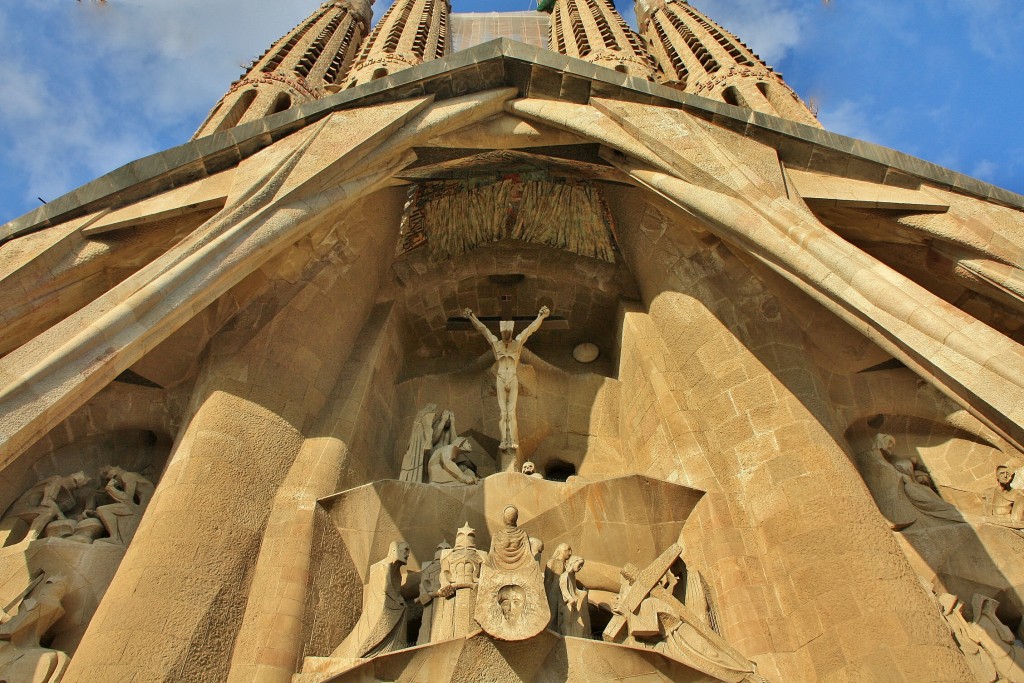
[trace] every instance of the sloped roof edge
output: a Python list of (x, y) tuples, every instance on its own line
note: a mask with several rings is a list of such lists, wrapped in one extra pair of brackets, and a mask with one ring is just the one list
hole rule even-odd
[(500, 38), (291, 109), (138, 159), (98, 178), (0, 227), (0, 242), (102, 209), (122, 206), (229, 168), (266, 146), (335, 111), (427, 94), (439, 100), (512, 84), (520, 89), (520, 96), (587, 103), (591, 96), (678, 108), (776, 148), (786, 165), (886, 184), (905, 185), (910, 177), (1017, 209), (1024, 209), (1024, 196), (903, 153), (882, 146), (687, 93), (534, 46)]

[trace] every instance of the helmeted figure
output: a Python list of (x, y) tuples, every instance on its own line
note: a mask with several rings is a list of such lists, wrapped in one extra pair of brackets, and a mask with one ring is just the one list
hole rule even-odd
[(467, 635), (471, 629), (481, 568), (485, 555), (475, 547), (475, 531), (467, 524), (458, 530), (454, 548), (443, 552), (440, 560), (439, 589), (439, 598), (435, 602), (431, 642), (437, 642)]

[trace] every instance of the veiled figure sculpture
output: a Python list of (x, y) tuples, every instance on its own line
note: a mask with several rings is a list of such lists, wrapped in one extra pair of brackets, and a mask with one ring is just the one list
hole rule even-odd
[(345, 658), (367, 658), (404, 648), (407, 644), (406, 628), (407, 606), (401, 592), (401, 568), (408, 562), (410, 551), (408, 543), (394, 540), (390, 545), (387, 557), (370, 567), (367, 584), (364, 588), (361, 615), (352, 631), (333, 652), (332, 657)]
[(425, 481), (427, 464), (433, 451), (438, 448), (452, 444), (456, 437), (453, 412), (446, 410), (440, 412), (436, 404), (430, 403), (419, 411), (413, 421), (409, 443), (404, 455), (399, 480), (420, 484)]

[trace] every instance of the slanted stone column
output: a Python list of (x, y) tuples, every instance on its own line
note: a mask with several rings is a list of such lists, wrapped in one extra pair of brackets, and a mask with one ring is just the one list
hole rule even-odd
[(650, 209), (636, 225), (619, 229), (621, 251), (641, 287), (648, 314), (633, 313), (625, 328), (629, 339), (639, 347), (647, 365), (629, 373), (645, 376), (652, 385), (667, 444), (632, 444), (648, 471), (709, 491), (683, 535), (690, 559), (712, 578), (722, 636), (759, 664), (760, 673), (777, 680), (821, 680), (858, 674), (872, 680), (970, 680), (962, 656), (941, 626), (940, 618), (843, 449), (818, 372), (803, 350), (800, 328), (761, 281), (721, 243), (693, 237), (701, 226), (684, 214), (662, 205), (662, 211)]
[[(289, 300), (263, 302), (278, 311), (215, 338), (193, 396), (191, 413), (133, 544), (77, 652), (65, 680), (80, 682), (129, 680), (134, 676), (166, 681), (227, 681), (233, 647), (241, 626), (266, 525), (278, 490), (303, 446), (304, 436), (320, 413), (370, 311), (397, 238), (398, 220), (343, 222), (333, 256), (318, 255), (327, 263)], [(283, 595), (279, 605), (297, 619), (302, 616), (302, 602)], [(295, 254), (286, 254), (275, 264), (284, 269)]]

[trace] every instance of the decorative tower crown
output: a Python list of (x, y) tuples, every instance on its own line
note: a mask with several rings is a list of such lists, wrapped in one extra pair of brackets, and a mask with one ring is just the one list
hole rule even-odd
[(552, 14), (549, 44), (552, 49), (560, 53), (581, 59), (634, 76), (653, 79), (655, 68), (641, 38), (629, 28), (610, 0), (555, 0), (537, 5), (539, 10), (546, 11), (550, 8)]
[(448, 49), (448, 17), (450, 10), (449, 0), (396, 0), (365, 41), (347, 79), (346, 88), (381, 78), (403, 69), (445, 56)]
[(684, 0), (636, 0), (635, 9), (640, 30), (649, 43), (654, 57), (663, 72), (660, 76), (663, 83), (696, 94), (807, 124), (821, 127), (814, 115), (782, 78), (741, 41)]
[(305, 20), (278, 41), (258, 59), (217, 104), (194, 136), (198, 138), (282, 111), (298, 104), (317, 99), (338, 89), (337, 83), (345, 76), (367, 31), (371, 17), (371, 0), (334, 0), (324, 3)]

